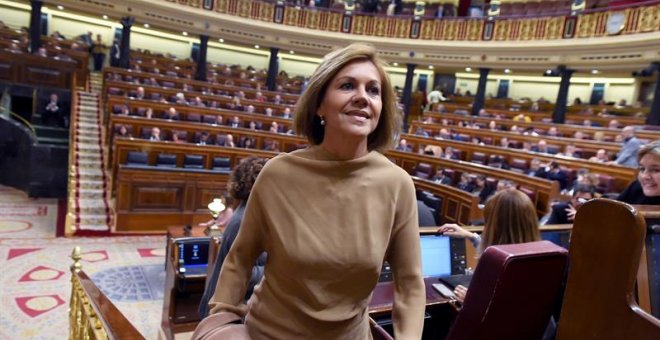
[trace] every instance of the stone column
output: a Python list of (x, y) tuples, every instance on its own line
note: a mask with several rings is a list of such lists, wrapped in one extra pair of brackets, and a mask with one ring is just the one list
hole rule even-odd
[(120, 46), (120, 54), (119, 67), (127, 69), (130, 68), (130, 38), (131, 28), (135, 19), (136, 18), (128, 16), (121, 19), (122, 29), (122, 34)]
[(268, 71), (266, 83), (266, 86), (269, 91), (276, 91), (276, 82), (279, 70), (278, 58), (279, 48), (271, 47), (270, 50), (270, 54)]
[(209, 36), (205, 35), (200, 35), (200, 43), (197, 63), (196, 80), (205, 81), (207, 80), (207, 58), (208, 44)]
[(478, 115), (479, 111), (485, 106), (485, 97), (486, 87), (488, 75), (490, 71), (490, 68), (479, 68), (480, 76), (478, 84), (477, 92), (474, 99), (472, 109), (472, 115)]
[(412, 90), (412, 85), (414, 76), (414, 72), (417, 65), (415, 64), (407, 64), (407, 71), (401, 102), (403, 106), (404, 112), (403, 131), (408, 131), (408, 121), (410, 110), (409, 106), (411, 98)]
[(41, 21), (43, 0), (31, 0), (31, 6), (30, 29), (30, 49), (31, 53), (36, 54), (41, 46)]
[(565, 123), (565, 119), (567, 108), (567, 102), (568, 92), (570, 85), (570, 79), (575, 70), (569, 69), (563, 65), (559, 65), (557, 69), (561, 78), (560, 85), (552, 116), (553, 123), (561, 124)]

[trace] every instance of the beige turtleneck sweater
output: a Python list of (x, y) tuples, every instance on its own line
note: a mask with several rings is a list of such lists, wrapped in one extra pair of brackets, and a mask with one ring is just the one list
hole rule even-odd
[(371, 339), (367, 310), (372, 291), (377, 283), (383, 261), (388, 260), (393, 269), (395, 286), (393, 316), (396, 339), (421, 339), (425, 302), (425, 286), (422, 278), (415, 190), (410, 176), (380, 153), (373, 151), (358, 159), (346, 161), (338, 160), (318, 145), (288, 154), (282, 154), (269, 161), (260, 174), (251, 193), (239, 233), (223, 265), (215, 293), (210, 303), (213, 313), (223, 310), (244, 313), (241, 305), (254, 262), (262, 251), (269, 253), (264, 278), (249, 301), (246, 324), (252, 339)]

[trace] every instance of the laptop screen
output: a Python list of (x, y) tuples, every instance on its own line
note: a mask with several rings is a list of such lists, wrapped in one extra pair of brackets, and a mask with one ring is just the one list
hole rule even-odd
[(422, 273), (424, 277), (435, 277), (452, 275), (452, 252), (450, 244), (450, 239), (448, 236), (432, 235), (420, 235), (420, 242), (422, 265)]

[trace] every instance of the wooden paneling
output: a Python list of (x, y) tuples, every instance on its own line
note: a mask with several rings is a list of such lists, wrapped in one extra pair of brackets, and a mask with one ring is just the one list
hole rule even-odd
[(13, 83), (41, 86), (45, 86), (68, 89), (71, 87), (71, 76), (75, 72), (76, 66), (75, 62), (61, 61), (50, 58), (46, 58), (26, 53), (18, 54), (0, 50), (0, 64), (0, 68), (6, 71), (0, 71), (0, 78), (4, 79)]
[(183, 169), (169, 170), (155, 168), (140, 169), (120, 167), (117, 173), (117, 190), (116, 219), (117, 231), (134, 231), (164, 232), (168, 226), (177, 225), (193, 225), (212, 218), (205, 207), (214, 198), (220, 197), (226, 189), (227, 174), (222, 173), (187, 171)]
[[(210, 219), (206, 206), (212, 199), (217, 197), (226, 190), (227, 174), (166, 169), (151, 167), (143, 169), (128, 168), (119, 166), (116, 172), (117, 190), (117, 231), (163, 231), (166, 226), (193, 224)], [(243, 158), (253, 155), (270, 158), (278, 154), (273, 152), (211, 146), (200, 146), (138, 140), (117, 139), (115, 143), (115, 153), (119, 162), (125, 162), (127, 152), (140, 150), (148, 152), (150, 156), (161, 152), (185, 154), (195, 149), (197, 153), (206, 153), (207, 157), (221, 156), (230, 158), (232, 166)], [(413, 178), (417, 189), (429, 192), (443, 199), (442, 221), (466, 224), (483, 219), (478, 197), (453, 187), (434, 183), (423, 179)], [(405, 160), (414, 166), (415, 162), (412, 158)], [(390, 159), (398, 161), (396, 155)], [(171, 196), (176, 193), (176, 200)]]

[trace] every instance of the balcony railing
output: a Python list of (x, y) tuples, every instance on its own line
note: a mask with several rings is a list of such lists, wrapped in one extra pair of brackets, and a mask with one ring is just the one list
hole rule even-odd
[(309, 29), (377, 37), (442, 41), (517, 41), (575, 39), (646, 33), (660, 31), (660, 0), (654, 0), (625, 6), (586, 11), (576, 15), (545, 15), (533, 17), (497, 17), (469, 18), (465, 17), (433, 18), (426, 16), (391, 16), (341, 11), (333, 9), (290, 6), (281, 2), (273, 3), (264, 1), (242, 0), (165, 0), (183, 5), (250, 19)]

